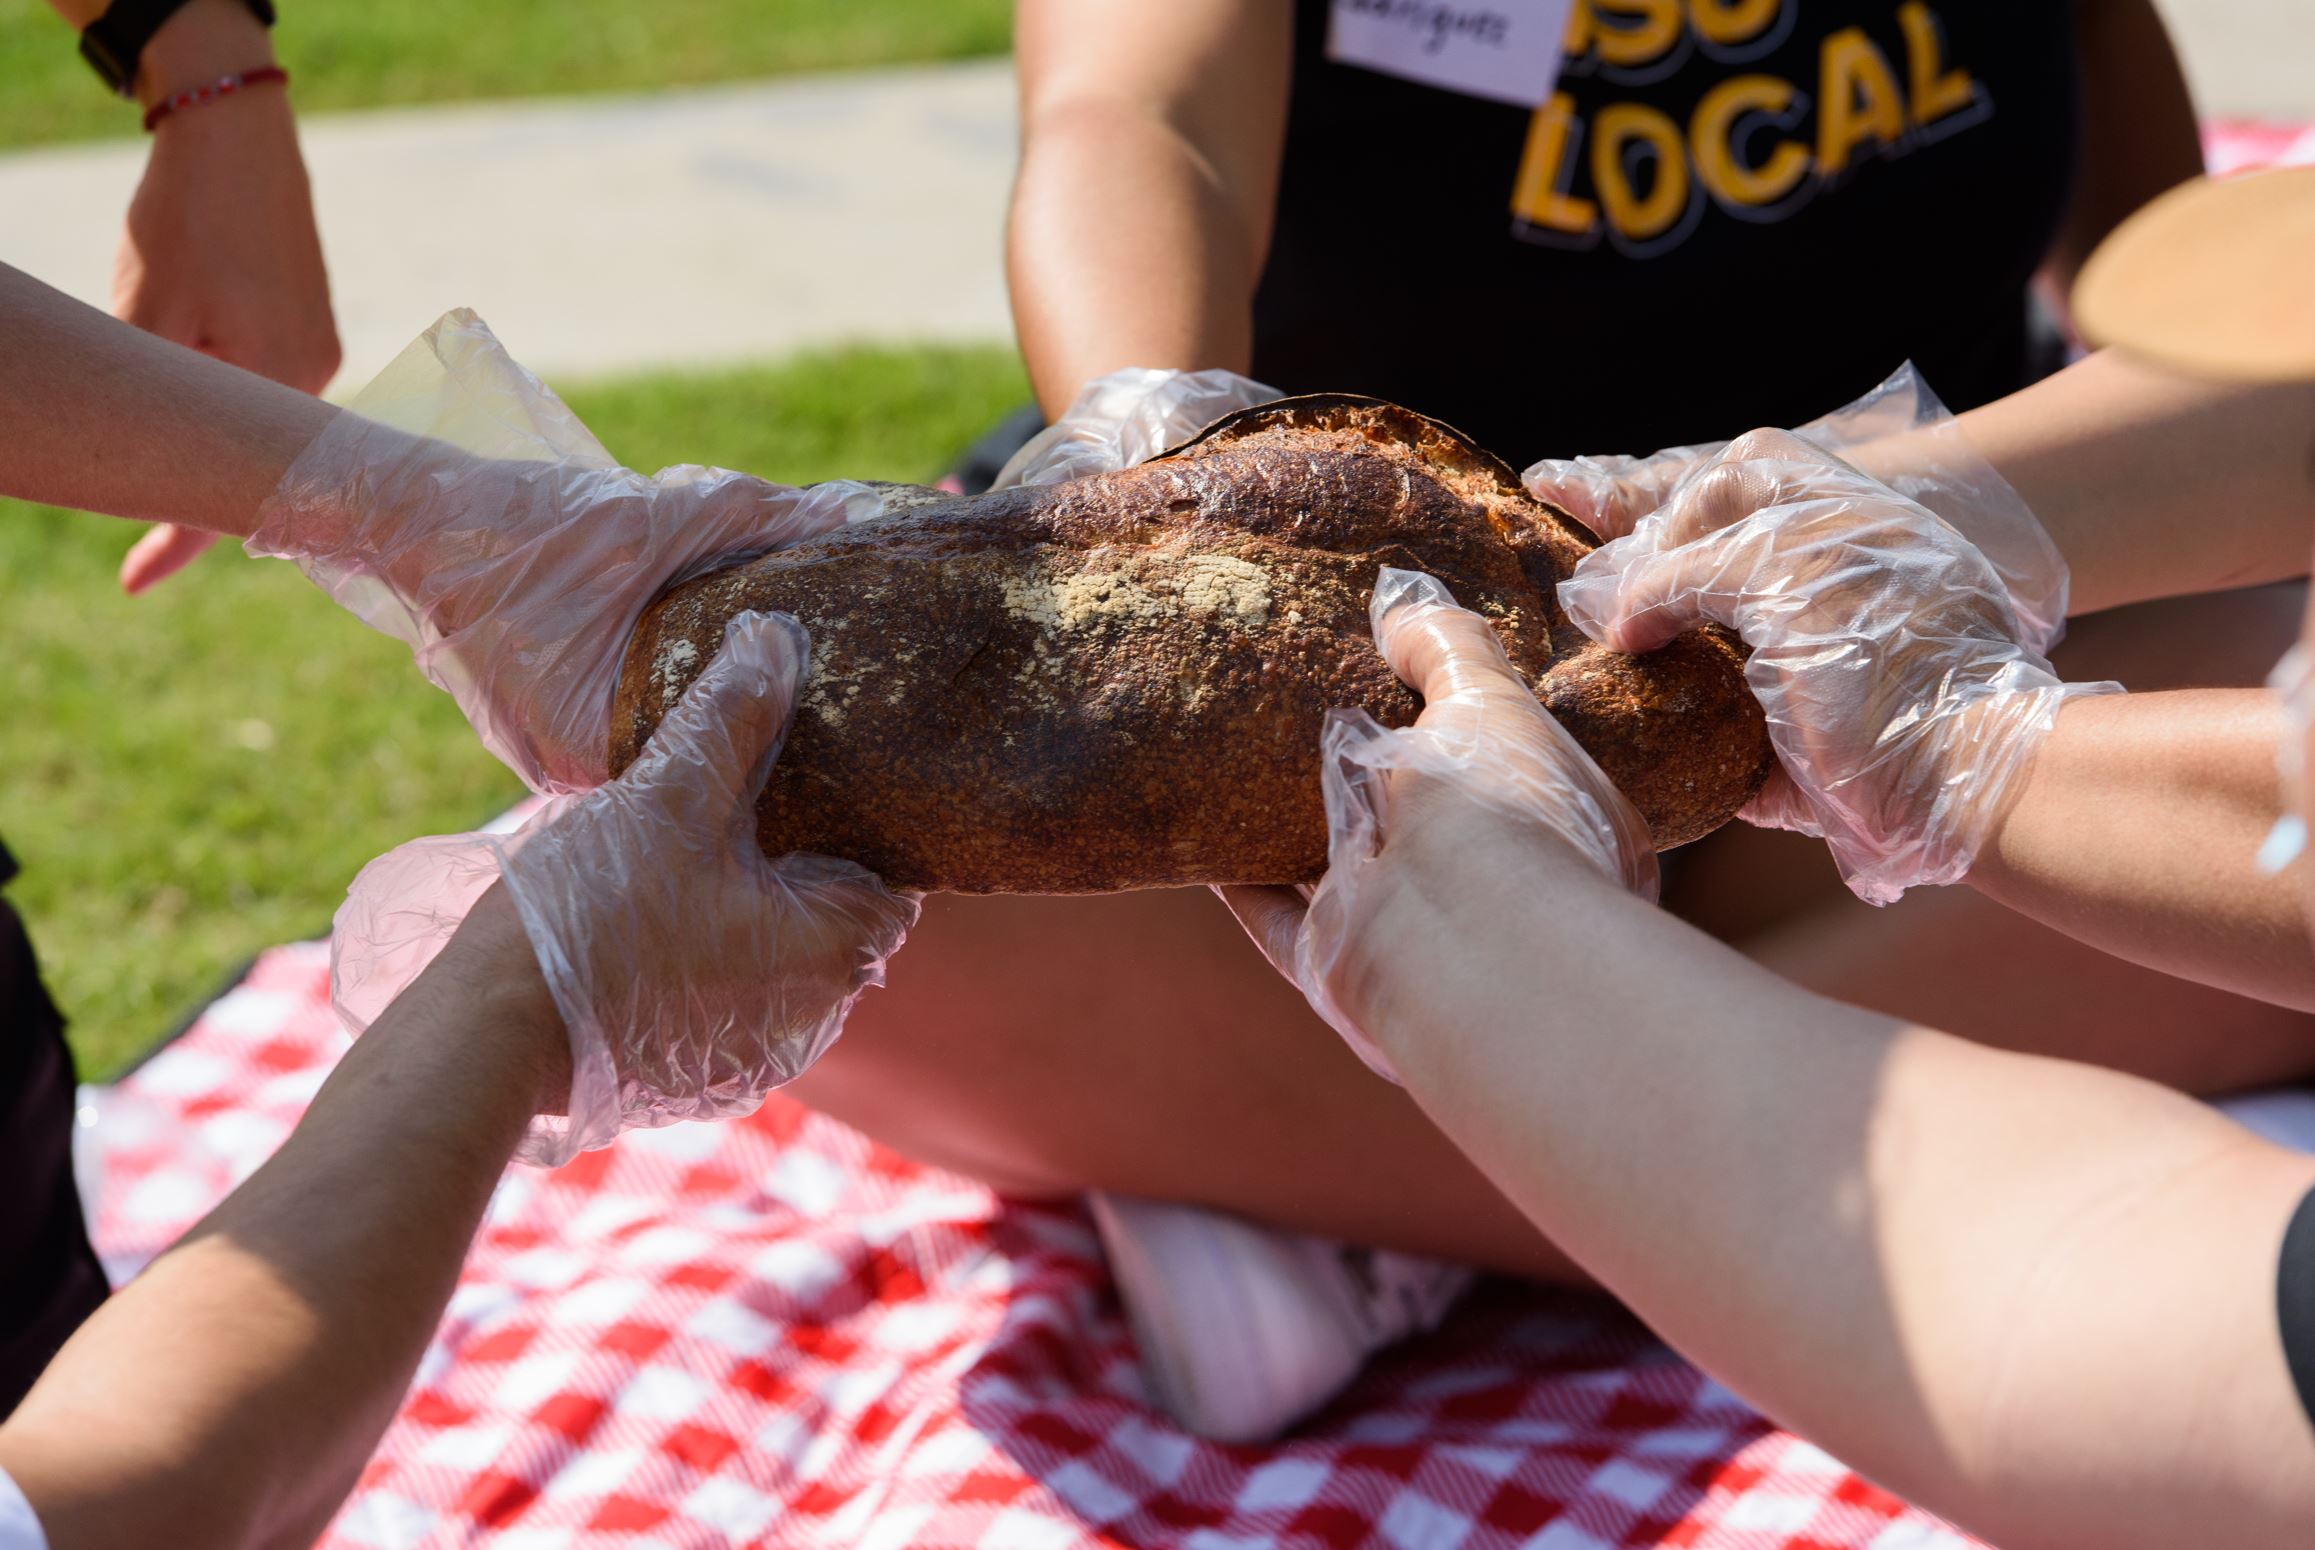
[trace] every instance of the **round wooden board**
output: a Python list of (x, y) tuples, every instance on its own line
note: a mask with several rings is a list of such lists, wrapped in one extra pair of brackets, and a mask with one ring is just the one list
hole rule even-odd
[(2196, 375), (2241, 380), (2315, 379), (2315, 167), (2272, 170), (2219, 180), (2199, 179), (2161, 196), (2118, 228), (2085, 265), (2073, 297), (2075, 320), (2085, 337)]

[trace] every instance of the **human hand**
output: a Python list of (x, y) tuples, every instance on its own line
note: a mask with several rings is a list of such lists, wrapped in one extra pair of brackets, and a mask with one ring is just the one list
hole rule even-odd
[(373, 627), (410, 644), (422, 673), (453, 696), (485, 745), (538, 792), (583, 791), (607, 778), (610, 705), (632, 627), (653, 597), (681, 577), (878, 514), (883, 500), (870, 486), (842, 481), (799, 490), (724, 470), (682, 465), (648, 476), (618, 466), (552, 392), (513, 361), (478, 317), (461, 310), (439, 320), (300, 455), (261, 512), (247, 551), (292, 558), (318, 586)]
[(1313, 893), (1277, 887), (1230, 887), (1217, 890), (1264, 953), (1375, 1071), (1397, 1078), (1369, 1033), (1407, 946), (1392, 922), (1409, 889), (1427, 891), (1414, 873), (1448, 877), (1450, 887), (1474, 889), (1488, 858), (1504, 852), (1506, 830), (1571, 851), (1621, 887), (1653, 900), (1658, 879), (1653, 842), (1643, 819), (1567, 732), (1549, 715), (1507, 660), (1492, 630), (1429, 575), (1385, 567), (1369, 608), (1376, 643), (1396, 674), (1421, 694), (1425, 707), (1411, 728), (1387, 730), (1362, 711), (1332, 711), (1321, 733), (1321, 775), (1329, 826), (1329, 867)]
[(539, 1119), (521, 1156), (552, 1167), (628, 1128), (751, 1113), (768, 1092), (804, 1073), (837, 1038), (851, 1006), (902, 944), (919, 907), (852, 863), (803, 854), (768, 861), (755, 844), (754, 808), (786, 732), (810, 655), (806, 632), (786, 616), (746, 613), (731, 620), (721, 649), (627, 773), (593, 792), (552, 802), (517, 832), (417, 840), (373, 862), (355, 881), (333, 929), (333, 999), (356, 1032), (368, 1025), (434, 956), (494, 880), (513, 903), (568, 1035), (570, 1072), (564, 1116)]
[[(1938, 515), (1986, 555), (2003, 581), (2019, 617), (2025, 644), (2045, 656), (2063, 635), (2070, 580), (2068, 569), (2053, 541), (2016, 490), (1970, 445), (1954, 418), (1909, 362), (1863, 398), (1794, 430), (1796, 437), (1841, 458)], [(1718, 459), (1728, 442), (1668, 448), (1645, 457), (1615, 455), (1539, 460), (1521, 476), (1530, 493), (1565, 509), (1606, 542), (1623, 536), (1671, 497), (1685, 477)]]
[(2063, 685), (2027, 640), (2010, 592), (1988, 558), (1933, 512), (1784, 431), (1751, 432), (1684, 479), (1671, 499), (1629, 534), (1586, 557), (1558, 593), (1572, 623), (1611, 648), (1642, 653), (1707, 620), (1734, 628), (1750, 649), (1745, 677), (1764, 706), (1780, 769), (1743, 817), (1826, 838), (1851, 889), (1872, 904), (1891, 903), (1910, 886), (1958, 882), (2005, 815), (2066, 699), (2119, 690), (2119, 685)]
[(1720, 454), (1728, 445), (1725, 441), (1666, 448), (1644, 456), (1620, 454), (1583, 455), (1568, 459), (1543, 459), (1529, 466), (1520, 477), (1528, 492), (1575, 517), (1604, 543), (1629, 534), (1640, 520), (1663, 505), (1689, 472)]
[(1220, 368), (1190, 372), (1128, 367), (1089, 382), (1059, 419), (1023, 446), (998, 474), (993, 487), (1054, 484), (1139, 464), (1183, 441), (1225, 414), (1280, 397), (1276, 389)]
[[(166, 117), (156, 126), (146, 170), (129, 206), (114, 273), (114, 312), (134, 325), (305, 392), (319, 394), (339, 367), (340, 348), (310, 193), (286, 91), (279, 86), (260, 86)], [(147, 108), (178, 92), (274, 62), (267, 31), (239, 0), (192, 0), (159, 28), (142, 57), (136, 90)], [(161, 523), (132, 547), (119, 572), (125, 590), (139, 593), (192, 562), (214, 538), (198, 530)]]

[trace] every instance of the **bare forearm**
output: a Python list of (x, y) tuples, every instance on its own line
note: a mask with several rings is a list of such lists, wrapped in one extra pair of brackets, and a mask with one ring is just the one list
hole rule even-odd
[(1087, 380), (1124, 367), (1249, 369), (1252, 295), (1266, 253), (1282, 146), (1290, 68), (1291, 8), (1271, 0), (1179, 0), (1158, 8), (1128, 0), (1022, 0), (1016, 12), (1016, 57), (1022, 85), (1023, 150), (1008, 231), (1008, 266), (1017, 328), (1039, 401), (1056, 415)]
[(1170, 127), (1126, 109), (1092, 103), (1059, 111), (1029, 140), (1010, 217), (1009, 271), (1017, 328), (1038, 399), (1050, 416), (1059, 413), (1088, 379), (1125, 366), (1248, 371), (1251, 355), (1251, 301), (1260, 258), (1209, 167)]
[[(542, 1088), (541, 1050), (554, 1036), (535, 969), (503, 950), (471, 955), (455, 944), (346, 1057), (282, 1151), (74, 1337), (0, 1435), (0, 1460), (32, 1500), (56, 1549), (135, 1543), (242, 1546), (308, 1544), (342, 1499), (394, 1411), (447, 1300), (472, 1233)], [(478, 908), (472, 931), (520, 933), (507, 915)]]
[[(1909, 1408), (1858, 1411), (1848, 1394), (1902, 1392), (1914, 1383), (1905, 1352), (1878, 1331), (1879, 1267), (1850, 1250), (1867, 1197), (1864, 1123), (1878, 1072), (1901, 1031), (1896, 1023), (1809, 997), (1605, 882), (1571, 857), (1522, 848), (1516, 869), (1465, 846), (1459, 876), (1444, 853), (1392, 936), (1408, 972), (1369, 1024), (1416, 1098), (1538, 1226), (1670, 1339), (1773, 1414), (1833, 1446), (1836, 1430), (1859, 1466), (1916, 1452), (1931, 1438)], [(1797, 1331), (1812, 1329), (1847, 1365), (1810, 1363)], [(1503, 856), (1501, 835), (1483, 841)]]
[[(2110, 1073), (1993, 1052), (1806, 996), (1603, 883), (1580, 864), (1522, 854), (1494, 891), (1472, 889), (1470, 846), (1393, 923), (1407, 963), (1487, 964), (1493, 973), (1424, 975), (1385, 1009), (1379, 1035), (1420, 1102), (1534, 1221), (1683, 1350), (1768, 1412), (1894, 1487), (2006, 1544), (2173, 1545), (2204, 1531), (2235, 1543), (2284, 1543), (2314, 1509), (2315, 1447), (2291, 1394), (2272, 1324), (2274, 1252), (2284, 1220), (2315, 1168), (2267, 1150), (2189, 1101)], [(2140, 1483), (2128, 1494), (2089, 1488), (2124, 1475)]]
[(2072, 703), (2039, 753), (2022, 796), (1970, 876), (1971, 886), (2009, 907), (2130, 962), (2279, 1004), (2315, 1010), (2315, 965), (2299, 890), (2292, 879), (2260, 875), (2252, 858), (2281, 810), (2273, 752), (2285, 731), (2280, 709), (2261, 691), (2213, 690), (2086, 699)]
[(321, 401), (121, 324), (12, 269), (0, 265), (0, 426), (0, 494), (127, 517), (174, 522), (243, 536), (291, 463), (337, 412)]
[(1959, 419), (1968, 440), (2020, 493), (2050, 533), (2072, 570), (2072, 613), (2081, 614), (2156, 597), (2179, 596), (2302, 576), (2308, 569), (2307, 522), (2315, 501), (2315, 385), (2235, 386), (2190, 381), (2106, 352)]

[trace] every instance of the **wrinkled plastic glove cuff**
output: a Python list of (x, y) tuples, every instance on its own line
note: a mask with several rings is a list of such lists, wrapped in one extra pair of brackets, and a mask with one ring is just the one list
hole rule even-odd
[(1875, 389), (1853, 403), (1794, 430), (1801, 439), (1845, 459), (1871, 463), (1870, 448), (1879, 441), (1901, 442), (1907, 447), (1906, 468), (1875, 476), (1933, 513), (1968, 540), (1984, 555), (2003, 583), (2022, 628), (2021, 642), (2043, 657), (2064, 637), (2069, 603), (2070, 570), (2051, 537), (2020, 494), (1967, 439), (1954, 415), (1910, 360)]
[(1826, 839), (1845, 883), (1859, 899), (1879, 907), (1894, 903), (1913, 887), (1954, 885), (1964, 881), (2026, 787), (2035, 760), (2066, 704), (2074, 699), (2126, 692), (2121, 684), (2112, 681), (1990, 687), (1938, 708), (1916, 722), (1917, 727), (1966, 727), (1967, 758), (1957, 758), (1954, 747), (1939, 750), (1939, 764), (1960, 772), (1943, 778), (1926, 814), (1910, 832), (1874, 835), (1869, 826), (1826, 828), (1797, 790), (1780, 779), (1740, 816), (1759, 826), (1788, 829)]
[(2305, 747), (2311, 723), (2315, 723), (2315, 661), (2302, 643), (2291, 646), (2268, 677), (2267, 685), (2282, 707), (2287, 732), (2278, 747), (2277, 766), (2283, 810), (2256, 854), (2256, 863), (2263, 874), (2278, 875), (2307, 850)]
[(587, 994), (585, 975), (562, 949), (552, 921), (519, 865), (510, 864), (522, 838), (518, 835), (491, 839), (490, 848), (499, 861), (501, 884), (515, 904), (545, 982), (566, 1030), (571, 1071), (570, 1088), (563, 1115), (535, 1115), (515, 1155), (518, 1161), (548, 1169), (564, 1166), (583, 1152), (608, 1144), (622, 1129), (621, 1087), (608, 1036)]
[(322, 590), (368, 624), (408, 645), (422, 674), (453, 696), (483, 744), (538, 792), (586, 791), (607, 779), (610, 704), (631, 630), (654, 597), (685, 578), (882, 514), (884, 497), (872, 486), (841, 480), (799, 490), (727, 471), (682, 465), (649, 477), (617, 465), (553, 393), (514, 360), (470, 311), (445, 315), (381, 373), (294, 461), (244, 546), (251, 555), (290, 557)]
[(998, 490), (1016, 485), (1050, 485), (1121, 469), (1155, 457), (1227, 414), (1280, 397), (1276, 388), (1219, 368), (1191, 372), (1132, 366), (1089, 381), (1062, 415), (1009, 458), (993, 484)]

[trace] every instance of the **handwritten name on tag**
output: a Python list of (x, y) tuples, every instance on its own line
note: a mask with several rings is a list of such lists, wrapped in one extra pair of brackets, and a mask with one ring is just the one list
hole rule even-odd
[(1549, 98), (1555, 84), (1572, 0), (1333, 0), (1328, 43), (1328, 58), (1462, 94), (1532, 108)]

